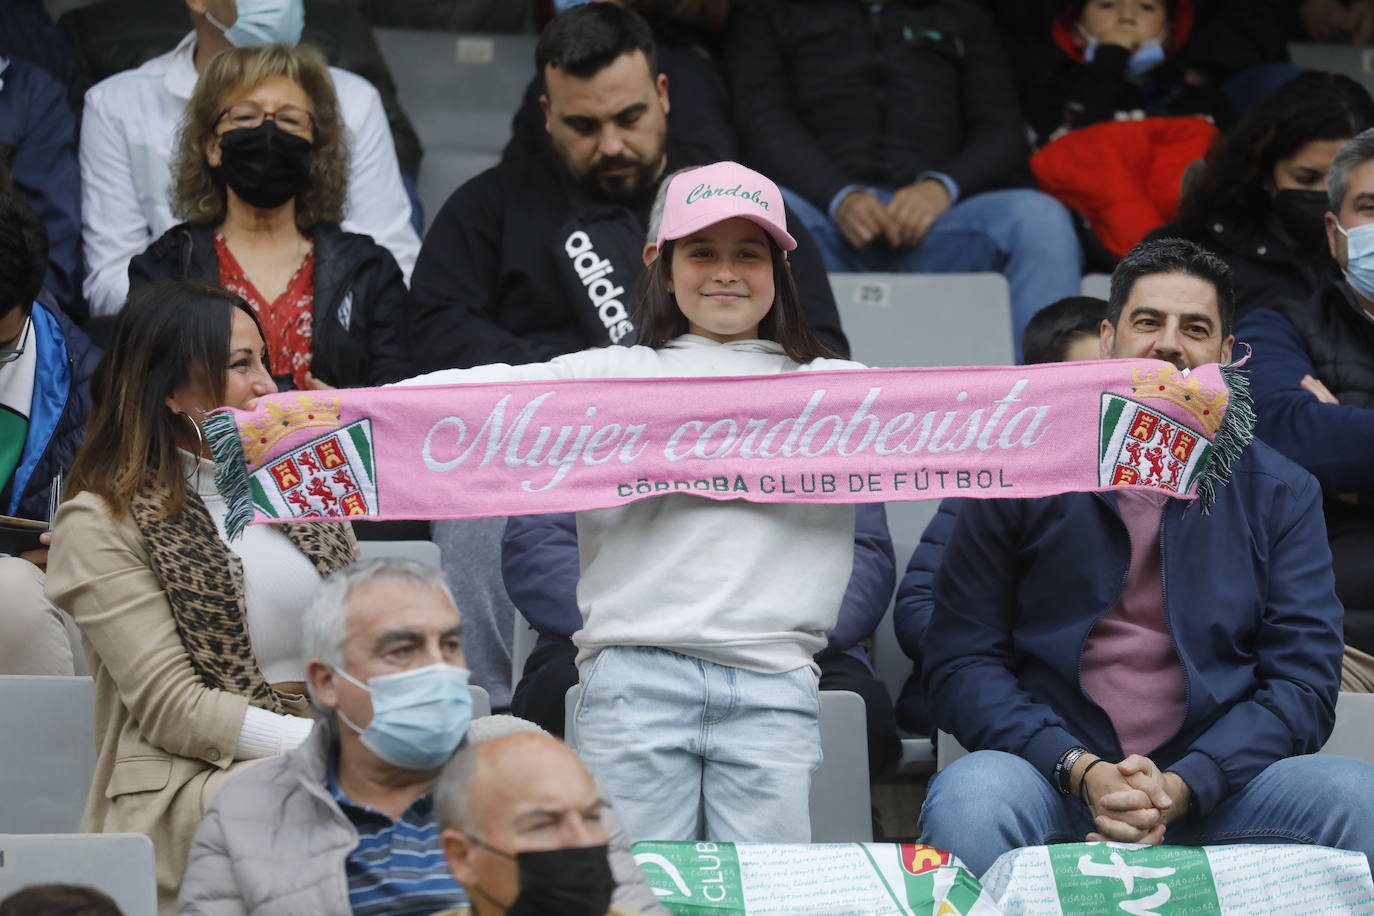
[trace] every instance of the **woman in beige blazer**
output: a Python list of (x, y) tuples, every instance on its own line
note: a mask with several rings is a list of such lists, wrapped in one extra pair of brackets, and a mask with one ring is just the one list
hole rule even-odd
[(69, 479), (69, 496), (55, 519), (47, 582), (48, 596), (75, 618), (95, 681), (98, 761), (82, 824), (87, 832), (145, 832), (156, 845), (160, 911), (173, 914), (187, 850), (201, 817), (224, 780), (256, 759), (282, 752), (303, 740), (312, 725), (302, 688), (304, 659), (299, 657), (299, 618), (321, 577), (356, 559), (357, 546), (347, 525), (254, 526), (232, 543), (223, 536), (225, 505), (213, 486), (212, 465), (198, 425), (205, 412), (219, 406), (238, 407), (276, 389), (267, 370), (261, 326), (242, 298), (206, 284), (185, 281), (151, 286), (132, 297), (115, 322), (114, 341), (92, 384), (96, 405)]

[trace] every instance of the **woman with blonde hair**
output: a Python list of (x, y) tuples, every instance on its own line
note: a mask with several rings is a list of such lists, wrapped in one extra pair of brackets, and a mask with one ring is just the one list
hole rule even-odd
[[(143, 832), (155, 842), (160, 911), (172, 913), (189, 846), (205, 810), (224, 781), (251, 760), (283, 752), (302, 741), (313, 725), (305, 698), (301, 616), (325, 575), (356, 560), (357, 545), (347, 524), (255, 525), (232, 543), (223, 534), (227, 507), (214, 487), (212, 462), (198, 425), (205, 412), (221, 406), (237, 407), (274, 390), (259, 322), (239, 296), (199, 281), (155, 284), (133, 295), (115, 321), (112, 344), (93, 381), (94, 409), (68, 481), (69, 497), (56, 516), (47, 572), (47, 595), (75, 619), (95, 683), (97, 763), (81, 827), (88, 832)], [(302, 393), (303, 409), (322, 410), (323, 397)]]
[(280, 387), (308, 388), (314, 378), (336, 387), (359, 387), (394, 381), (413, 374), (406, 326), (408, 291), (392, 254), (369, 238), (340, 229), (347, 192), (349, 152), (333, 84), (323, 57), (310, 47), (275, 45), (233, 48), (214, 57), (199, 79), (181, 126), (175, 160), (172, 211), (184, 222), (169, 230), (129, 264), (130, 291), (157, 280), (195, 278), (215, 283), (242, 296), (261, 320)]

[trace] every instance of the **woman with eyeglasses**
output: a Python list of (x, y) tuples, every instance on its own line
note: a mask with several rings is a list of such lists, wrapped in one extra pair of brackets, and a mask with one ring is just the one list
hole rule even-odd
[(179, 136), (171, 193), (173, 212), (185, 221), (169, 230), (129, 264), (130, 292), (156, 280), (193, 278), (215, 283), (244, 297), (262, 323), (277, 382), (281, 388), (360, 387), (398, 380), (413, 374), (406, 323), (408, 294), (399, 268), (389, 252), (369, 238), (340, 229), (347, 189), (349, 151), (334, 89), (324, 59), (311, 47), (274, 45), (233, 48), (215, 57), (203, 72), (188, 105)]
[[(114, 322), (112, 343), (92, 383), (94, 404), (84, 441), (69, 474), (66, 499), (55, 517), (46, 592), (78, 624), (95, 686), (96, 766), (81, 825), (84, 832), (142, 832), (154, 842), (160, 914), (172, 914), (193, 835), (220, 786), (250, 762), (290, 750), (304, 739), (314, 725), (306, 698), (302, 616), (324, 576), (358, 559), (356, 542), (347, 524), (256, 524), (232, 541), (225, 534), (226, 503), (213, 484), (214, 466), (199, 425), (205, 413), (219, 407), (238, 407), (275, 390), (260, 322), (240, 296), (198, 280), (152, 284), (133, 294)], [(317, 396), (301, 391), (299, 409), (310, 410)]]

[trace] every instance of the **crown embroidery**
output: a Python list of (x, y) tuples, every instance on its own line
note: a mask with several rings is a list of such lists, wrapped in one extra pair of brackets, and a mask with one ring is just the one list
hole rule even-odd
[(1133, 369), (1132, 389), (1137, 399), (1142, 400), (1158, 399), (1167, 401), (1186, 411), (1194, 417), (1207, 437), (1214, 438), (1223, 421), (1228, 402), (1228, 393), (1225, 389), (1215, 390), (1205, 388), (1200, 380), (1184, 376), (1176, 370), (1156, 369)]
[(254, 418), (241, 423), (240, 434), (245, 459), (249, 467), (256, 467), (283, 437), (303, 429), (318, 427), (335, 428), (341, 424), (338, 396), (327, 397), (302, 394), (291, 400), (267, 402)]

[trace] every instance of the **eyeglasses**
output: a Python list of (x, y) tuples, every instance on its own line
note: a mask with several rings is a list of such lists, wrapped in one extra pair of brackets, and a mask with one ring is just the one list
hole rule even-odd
[(255, 102), (247, 101), (236, 103), (226, 108), (220, 114), (216, 123), (227, 119), (232, 129), (249, 128), (256, 128), (266, 120), (272, 120), (283, 130), (294, 135), (310, 138), (313, 132), (314, 118), (311, 112), (296, 106), (289, 105), (283, 106), (274, 112), (267, 112)]
[(26, 320), (22, 334), (20, 345), (17, 349), (10, 349), (0, 348), (0, 365), (4, 365), (18, 360), (25, 350), (32, 322), (31, 314)]

